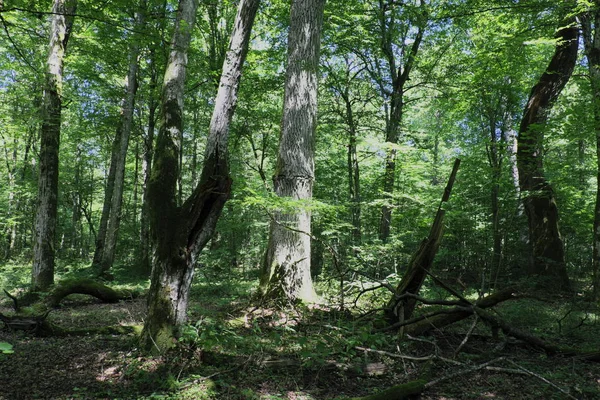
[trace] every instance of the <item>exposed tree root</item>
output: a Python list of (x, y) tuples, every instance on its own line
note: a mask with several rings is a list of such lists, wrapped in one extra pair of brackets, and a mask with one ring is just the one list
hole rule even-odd
[(115, 303), (121, 300), (132, 299), (139, 294), (126, 290), (116, 290), (98, 281), (88, 278), (72, 279), (62, 281), (55, 285), (44, 300), (45, 305), (50, 308), (57, 307), (64, 298), (71, 294), (83, 294), (95, 297), (105, 303)]
[[(140, 294), (131, 291), (123, 290), (116, 290), (98, 281), (87, 278), (65, 280), (53, 286), (47, 296), (42, 296), (38, 293), (27, 293), (19, 299), (5, 291), (8, 297), (13, 301), (15, 310), (18, 314), (11, 316), (7, 316), (0, 313), (0, 320), (8, 330), (23, 331), (39, 336), (81, 336), (97, 334), (112, 334), (117, 335), (137, 333), (139, 329), (133, 326), (109, 326), (94, 328), (65, 329), (49, 322), (46, 319), (51, 310), (59, 305), (64, 298), (72, 294), (82, 294), (92, 296), (105, 303), (115, 303), (121, 300), (132, 299)], [(22, 306), (31, 306), (23, 311)]]

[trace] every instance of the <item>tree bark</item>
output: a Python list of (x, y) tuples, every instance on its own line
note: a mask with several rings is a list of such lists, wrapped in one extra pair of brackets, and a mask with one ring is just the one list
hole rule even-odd
[(59, 154), (61, 123), (63, 72), (63, 64), (68, 41), (71, 32), (73, 21), (73, 16), (76, 6), (76, 0), (55, 0), (53, 4), (51, 21), (49, 53), (46, 74), (42, 107), (42, 118), (40, 156), (40, 166), (38, 182), (38, 200), (34, 232), (34, 256), (31, 285), (32, 291), (46, 290), (54, 281), (54, 260), (55, 252), (54, 248), (57, 217), (58, 195)]
[(229, 128), (235, 110), (242, 69), (249, 43), (251, 30), (260, 0), (242, 0), (239, 5), (228, 51), (225, 60), (210, 127), (200, 181), (190, 197), (179, 208), (176, 203), (180, 144), (178, 140), (182, 125), (184, 84), (188, 50), (197, 7), (197, 0), (181, 0), (169, 59), (163, 85), (162, 104), (162, 119), (156, 145), (155, 158), (148, 190), (148, 195), (152, 237), (154, 242), (154, 258), (148, 304), (148, 312), (141, 338), (141, 345), (144, 349), (160, 353), (171, 347), (178, 332), (178, 327), (185, 322), (190, 287), (193, 278), (195, 258), (211, 238), (220, 214), (229, 195), (231, 182), (227, 157), (227, 148)]
[[(276, 171), (273, 179), (275, 192), (278, 196), (299, 200), (308, 200), (312, 198), (312, 190), (314, 178), (314, 144), (316, 127), (318, 74), (321, 29), (323, 20), (324, 0), (293, 0), (291, 8), (290, 27), (288, 37), (288, 60), (286, 74), (283, 117)], [(264, 262), (261, 283), (262, 293), (271, 296), (313, 302), (317, 297), (313, 287), (310, 263), (311, 245), (311, 212), (300, 204), (295, 211), (279, 211), (274, 214), (274, 221), (271, 222), (268, 246)]]
[(570, 287), (565, 263), (563, 242), (559, 231), (558, 210), (552, 188), (544, 177), (543, 160), (543, 143), (545, 126), (551, 108), (571, 76), (576, 63), (578, 46), (578, 28), (570, 21), (568, 27), (562, 28), (557, 33), (558, 44), (556, 50), (548, 67), (532, 90), (519, 129), (517, 157), (521, 192), (529, 225), (529, 240), (532, 251), (532, 258), (529, 273), (549, 279), (545, 283), (567, 291)]
[(383, 191), (387, 202), (382, 206), (379, 230), (379, 239), (386, 243), (390, 235), (392, 215), (392, 201), (395, 183), (395, 175), (397, 152), (395, 145), (399, 143), (401, 125), (403, 117), (405, 86), (409, 79), (424, 33), (424, 28), (422, 20), (418, 25), (414, 40), (408, 49), (406, 42), (407, 38), (403, 38), (405, 43), (395, 44), (402, 47), (403, 52), (406, 56), (402, 64), (398, 66), (392, 40), (391, 32), (397, 28), (395, 18), (386, 16), (389, 6), (385, 1), (379, 0), (379, 22), (381, 33), (381, 49), (387, 62), (391, 79), (391, 94), (379, 77), (380, 89), (384, 97), (389, 97), (389, 114), (386, 120), (386, 141), (390, 146), (387, 152), (385, 163), (385, 170), (383, 178)]
[[(115, 143), (111, 160), (115, 163), (112, 187), (110, 199), (104, 198), (110, 201), (109, 210), (103, 248), (102, 247), (98, 270), (99, 276), (107, 276), (114, 261), (117, 241), (121, 218), (121, 211), (123, 195), (126, 158), (133, 124), (133, 115), (135, 103), (135, 98), (138, 86), (137, 79), (139, 46), (135, 37), (133, 36), (129, 52), (129, 66), (125, 84), (126, 92), (121, 110), (121, 120), (115, 136)], [(141, 31), (144, 25), (144, 11), (141, 9), (136, 12), (136, 28)], [(146, 7), (143, 3), (139, 7)], [(111, 170), (114, 170), (111, 163)]]
[[(593, 299), (597, 300), (600, 295), (600, 9), (596, 10), (582, 16), (582, 29), (585, 48), (585, 52), (588, 62), (589, 75), (592, 92), (592, 107), (594, 118), (594, 127), (596, 139), (597, 171), (597, 180), (598, 186), (596, 192), (596, 200), (594, 210), (592, 260), (592, 269)], [(596, 6), (600, 7), (600, 1), (596, 1)]]
[(155, 96), (155, 92), (157, 87), (158, 77), (156, 69), (156, 52), (151, 48), (149, 60), (150, 77), (149, 88), (148, 121), (147, 133), (143, 140), (144, 142), (144, 154), (142, 163), (143, 179), (142, 189), (143, 193), (141, 214), (140, 219), (140, 243), (138, 259), (138, 270), (142, 275), (149, 276), (151, 272), (151, 261), (150, 257), (151, 251), (150, 224), (149, 211), (148, 188), (150, 180), (154, 148), (154, 142), (156, 122), (156, 110), (158, 106)]

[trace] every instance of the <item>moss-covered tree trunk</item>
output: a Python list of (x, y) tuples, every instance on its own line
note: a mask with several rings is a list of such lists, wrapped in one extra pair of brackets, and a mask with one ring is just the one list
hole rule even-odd
[(148, 195), (152, 239), (154, 243), (154, 259), (148, 303), (148, 312), (141, 338), (141, 344), (144, 349), (160, 353), (172, 346), (177, 335), (178, 327), (186, 321), (190, 287), (192, 282), (196, 257), (212, 236), (218, 219), (229, 194), (231, 182), (227, 157), (227, 148), (229, 128), (235, 110), (241, 73), (259, 0), (242, 0), (239, 5), (229, 48), (225, 60), (212, 118), (200, 181), (190, 197), (178, 208), (177, 203), (177, 180), (179, 173), (180, 134), (182, 127), (184, 83), (188, 49), (198, 4), (197, 0), (181, 0), (176, 25), (171, 51), (163, 84), (162, 101), (162, 119), (158, 135)]
[(58, 194), (59, 154), (61, 123), (63, 72), (63, 66), (66, 49), (73, 22), (73, 16), (76, 6), (76, 0), (55, 0), (53, 4), (50, 31), (50, 42), (41, 114), (42, 114), (40, 154), (39, 166), (37, 210), (34, 229), (34, 256), (31, 285), (32, 291), (45, 290), (54, 282), (54, 274), (55, 236), (57, 217)]
[(563, 243), (559, 230), (558, 211), (552, 187), (545, 178), (543, 166), (543, 146), (545, 125), (551, 108), (572, 74), (577, 58), (579, 32), (573, 21), (569, 21), (569, 26), (560, 29), (557, 34), (558, 43), (551, 61), (546, 70), (532, 90), (521, 121), (518, 139), (517, 159), (520, 184), (524, 207), (529, 223), (529, 240), (532, 251), (532, 259), (529, 273), (549, 279), (546, 283), (561, 289), (569, 289), (569, 281), (566, 269)]
[[(314, 178), (314, 145), (317, 120), (317, 97), (320, 38), (325, 0), (293, 0), (291, 8), (290, 26), (288, 37), (288, 60), (287, 64), (282, 127), (275, 175), (273, 179), (275, 191), (278, 196), (299, 200), (308, 200), (312, 198), (312, 190)], [(316, 301), (316, 297), (311, 276), (311, 214), (309, 210), (301, 206), (292, 211), (288, 210), (276, 212), (270, 227), (269, 241), (262, 272), (261, 285), (263, 292), (292, 300)]]

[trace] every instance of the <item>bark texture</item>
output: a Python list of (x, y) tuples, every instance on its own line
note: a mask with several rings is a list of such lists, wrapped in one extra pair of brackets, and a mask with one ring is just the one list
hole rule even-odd
[(42, 118), (38, 189), (38, 200), (34, 231), (34, 258), (32, 270), (31, 290), (36, 291), (42, 291), (47, 289), (54, 281), (55, 234), (56, 230), (58, 196), (59, 152), (60, 142), (62, 99), (63, 69), (64, 58), (73, 22), (73, 14), (76, 7), (76, 0), (55, 0), (53, 4), (50, 31), (50, 43), (41, 114)]
[[(317, 120), (317, 97), (320, 38), (325, 0), (296, 0), (292, 2), (288, 46), (288, 57), (286, 75), (283, 116), (276, 171), (273, 179), (275, 192), (280, 197), (290, 198), (294, 200), (307, 200), (312, 198), (312, 190), (314, 178), (314, 145)], [(280, 211), (275, 213), (271, 226), (268, 246), (264, 261), (261, 285), (263, 293), (292, 300), (315, 301), (316, 297), (312, 282), (310, 261), (311, 249), (311, 212), (305, 208), (299, 206), (293, 211)]]
[(229, 128), (235, 110), (242, 69), (249, 43), (251, 30), (260, 0), (242, 0), (239, 5), (229, 48), (225, 60), (210, 127), (203, 168), (199, 183), (190, 197), (179, 208), (176, 203), (179, 171), (180, 134), (182, 126), (184, 83), (188, 49), (197, 6), (197, 0), (181, 0), (169, 61), (163, 84), (162, 105), (163, 119), (160, 126), (148, 194), (152, 238), (154, 243), (154, 258), (148, 304), (148, 314), (141, 337), (141, 346), (147, 350), (160, 353), (172, 346), (179, 326), (185, 322), (190, 288), (192, 282), (196, 257), (212, 236), (218, 218), (229, 195), (231, 182), (227, 157), (227, 147)]
[[(598, 185), (596, 193), (596, 199), (594, 211), (593, 236), (593, 281), (593, 298), (597, 300), (600, 296), (600, 187), (600, 10), (596, 10), (582, 16), (582, 28), (586, 55), (588, 62), (588, 66), (593, 98), (592, 99), (592, 107), (594, 118), (594, 127), (596, 139), (597, 171), (597, 179)], [(596, 1), (596, 6), (600, 7), (599, 1)]]
[(569, 283), (564, 256), (564, 248), (558, 225), (558, 210), (552, 188), (544, 176), (543, 161), (543, 145), (545, 125), (552, 106), (570, 78), (576, 63), (578, 46), (578, 28), (571, 23), (568, 27), (560, 29), (557, 34), (558, 43), (551, 61), (546, 70), (532, 90), (520, 125), (518, 141), (517, 160), (519, 172), (519, 181), (525, 209), (529, 225), (529, 240), (532, 251), (532, 259), (529, 273), (550, 279), (547, 283), (561, 289), (569, 289)]
[[(133, 122), (133, 116), (137, 86), (137, 79), (139, 47), (136, 38), (133, 38), (129, 53), (129, 65), (125, 85), (126, 91), (121, 110), (121, 119), (114, 139), (109, 177), (101, 221), (106, 221), (103, 238), (99, 234), (97, 241), (96, 252), (94, 256), (95, 265), (100, 276), (106, 276), (114, 261), (121, 216), (121, 212), (124, 184), (124, 178), (126, 159)], [(137, 10), (136, 15), (136, 28), (141, 31), (144, 23), (144, 15), (142, 10)], [(107, 216), (103, 215), (106, 211)]]

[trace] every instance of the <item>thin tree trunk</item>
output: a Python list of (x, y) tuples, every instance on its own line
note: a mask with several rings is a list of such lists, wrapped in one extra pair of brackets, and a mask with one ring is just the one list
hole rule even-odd
[(156, 53), (151, 49), (149, 63), (150, 73), (148, 115), (148, 123), (147, 134), (144, 140), (144, 158), (142, 163), (143, 179), (143, 192), (142, 207), (140, 219), (140, 239), (139, 262), (139, 272), (145, 275), (149, 276), (151, 271), (151, 264), (150, 255), (151, 249), (149, 213), (148, 187), (149, 183), (153, 157), (156, 119), (156, 110), (158, 105), (154, 95), (158, 80), (158, 75), (156, 71)]
[[(424, 33), (422, 21), (417, 28), (417, 32), (410, 48), (403, 48), (407, 54), (403, 64), (398, 67), (390, 30), (396, 29), (396, 23), (394, 18), (388, 18), (386, 13), (389, 9), (387, 3), (380, 0), (379, 21), (381, 33), (381, 49), (387, 61), (392, 84), (392, 90), (389, 96), (390, 106), (389, 118), (386, 122), (386, 141), (390, 146), (387, 152), (383, 180), (383, 191), (387, 202), (382, 206), (379, 230), (379, 239), (386, 243), (390, 235), (393, 195), (395, 184), (395, 176), (397, 152), (395, 145), (399, 143), (403, 113), (405, 86), (409, 79)], [(381, 80), (380, 83), (381, 91), (386, 97), (387, 89)], [(401, 46), (405, 46), (404, 42)]]
[(492, 186), (490, 195), (491, 205), (491, 218), (493, 243), (492, 252), (490, 274), (492, 274), (499, 269), (502, 253), (502, 233), (500, 230), (500, 206), (499, 199), (501, 174), (503, 159), (504, 156), (501, 150), (504, 140), (504, 136), (496, 133), (496, 110), (489, 109), (489, 124), (490, 144), (487, 149), (488, 161), (492, 171)]
[[(325, 0), (293, 0), (291, 8), (290, 26), (288, 37), (288, 59), (286, 77), (282, 129), (279, 146), (276, 171), (273, 179), (275, 192), (280, 197), (287, 197), (296, 200), (308, 200), (312, 198), (312, 190), (314, 178), (314, 147), (317, 112), (317, 97), (320, 38)], [(275, 297), (314, 302), (317, 298), (312, 282), (310, 261), (311, 251), (311, 211), (300, 206), (294, 211), (277, 211), (271, 224), (268, 246), (264, 261), (261, 287), (264, 294)]]
[[(593, 261), (592, 268), (593, 299), (596, 300), (600, 297), (600, 10), (597, 9), (592, 13), (582, 16), (582, 26), (586, 55), (588, 62), (589, 73), (592, 90), (592, 108), (594, 116), (594, 127), (596, 139), (597, 171), (597, 181), (598, 185), (596, 193), (596, 200), (594, 209), (592, 261)], [(600, 8), (600, 1), (596, 1), (596, 6)]]
[(543, 166), (543, 147), (544, 131), (550, 109), (569, 79), (576, 64), (578, 45), (578, 28), (571, 25), (561, 29), (556, 33), (559, 40), (555, 53), (547, 69), (533, 88), (524, 112), (519, 131), (517, 157), (521, 192), (523, 197), (524, 208), (529, 221), (529, 241), (533, 252), (529, 275), (537, 275), (549, 278), (546, 283), (561, 289), (569, 289), (570, 286), (565, 263), (564, 248), (558, 225), (558, 210), (551, 185), (545, 180)]
[(111, 205), (111, 200), (113, 196), (116, 170), (117, 164), (118, 150), (120, 142), (121, 129), (118, 129), (115, 136), (112, 146), (111, 157), (108, 175), (106, 178), (106, 182), (104, 190), (104, 198), (102, 212), (95, 245), (95, 250), (92, 263), (92, 268), (100, 272), (107, 233), (108, 223)]
[(197, 0), (181, 0), (171, 50), (163, 85), (162, 104), (162, 120), (157, 141), (155, 157), (149, 188), (149, 197), (151, 229), (155, 246), (151, 285), (148, 300), (148, 312), (141, 339), (142, 348), (156, 352), (162, 352), (171, 347), (179, 326), (185, 322), (189, 292), (193, 276), (195, 259), (213, 235), (216, 224), (230, 191), (231, 182), (227, 157), (227, 147), (230, 124), (235, 110), (242, 68), (247, 52), (251, 30), (260, 0), (242, 0), (239, 5), (229, 47), (224, 64), (211, 122), (200, 181), (190, 197), (180, 207), (176, 206), (179, 146), (177, 142), (182, 125), (184, 84), (188, 49), (197, 7)]
[(351, 204), (350, 208), (351, 212), (352, 234), (352, 244), (356, 246), (360, 245), (362, 240), (361, 219), (361, 203), (360, 180), (360, 170), (358, 161), (357, 146), (357, 126), (351, 104), (348, 85), (342, 95), (345, 104), (346, 122), (348, 126), (348, 149), (347, 156), (348, 178), (350, 200)]
[(55, 0), (53, 4), (51, 22), (49, 52), (42, 108), (41, 144), (40, 149), (40, 167), (38, 181), (38, 200), (34, 232), (34, 256), (31, 285), (32, 291), (45, 290), (54, 283), (54, 250), (57, 215), (58, 197), (59, 149), (60, 141), (63, 80), (63, 64), (67, 45), (73, 22), (73, 14), (76, 7), (76, 0)]
[[(121, 111), (121, 120), (115, 136), (115, 145), (112, 150), (117, 152), (112, 158), (115, 163), (113, 188), (110, 203), (108, 220), (104, 245), (101, 255), (99, 269), (99, 275), (108, 277), (108, 273), (114, 261), (121, 218), (121, 213), (124, 185), (124, 178), (126, 159), (129, 141), (133, 125), (133, 116), (135, 101), (135, 97), (138, 85), (137, 80), (139, 46), (135, 37), (134, 37), (130, 46), (129, 63), (129, 67), (125, 85), (126, 89), (126, 93)], [(144, 24), (144, 14), (142, 9), (136, 12), (136, 24), (137, 29), (142, 29)], [(142, 3), (140, 7), (146, 7)]]

